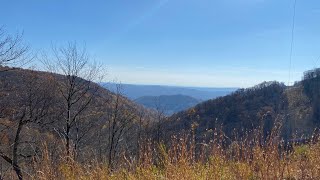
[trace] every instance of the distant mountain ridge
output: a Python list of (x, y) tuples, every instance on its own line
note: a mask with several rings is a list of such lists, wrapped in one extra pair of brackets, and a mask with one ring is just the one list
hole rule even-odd
[[(184, 87), (174, 86), (152, 85), (143, 85), (125, 84), (121, 84), (122, 90), (124, 95), (133, 100), (145, 96), (150, 96), (173, 95), (178, 95), (178, 94), (182, 95), (189, 96), (202, 101), (211, 99), (227, 95), (237, 90), (238, 88), (218, 88), (196, 87)], [(101, 85), (111, 91), (115, 91), (116, 87), (116, 83), (101, 83)]]
[(144, 96), (139, 98), (135, 100), (135, 102), (149, 108), (159, 111), (161, 111), (167, 115), (171, 115), (178, 112), (185, 110), (194, 106), (199, 103), (200, 103), (200, 100), (194, 98), (189, 96), (182, 95), (178, 94), (180, 95), (171, 95), (151, 96)]

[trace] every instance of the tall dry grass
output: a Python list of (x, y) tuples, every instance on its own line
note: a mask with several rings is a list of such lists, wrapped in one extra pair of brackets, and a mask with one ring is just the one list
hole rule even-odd
[(150, 140), (146, 140), (141, 144), (139, 154), (136, 158), (129, 157), (123, 153), (117, 169), (110, 170), (107, 164), (98, 159), (89, 159), (84, 162), (80, 163), (68, 157), (62, 155), (58, 159), (52, 159), (48, 149), (44, 146), (42, 156), (23, 168), (33, 169), (23, 176), (27, 179), (44, 179), (48, 180), (63, 179), (79, 180), (114, 179), (182, 179), (186, 180), (191, 179), (320, 179), (320, 144), (316, 138), (305, 144), (287, 144), (282, 141), (278, 135), (277, 130), (274, 130), (269, 137), (264, 138), (259, 130), (250, 132), (238, 139), (232, 139), (225, 137), (222, 131), (214, 130), (215, 138), (207, 143), (196, 143), (193, 133), (189, 136), (174, 136), (166, 146), (164, 143), (157, 144)]

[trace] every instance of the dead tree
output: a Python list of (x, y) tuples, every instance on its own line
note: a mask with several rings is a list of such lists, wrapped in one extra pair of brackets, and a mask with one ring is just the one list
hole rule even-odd
[(70, 43), (65, 47), (57, 48), (53, 47), (53, 55), (54, 53), (53, 62), (47, 59), (43, 61), (50, 71), (54, 72), (53, 77), (56, 82), (55, 84), (62, 99), (61, 104), (63, 129), (60, 128), (65, 140), (65, 145), (67, 156), (70, 156), (71, 152), (76, 153), (80, 140), (85, 136), (85, 132), (89, 129), (83, 130), (83, 121), (86, 111), (91, 104), (96, 92), (98, 91), (98, 86), (93, 82), (101, 80), (100, 71), (100, 66), (94, 64), (90, 64), (90, 59), (85, 48), (79, 49), (76, 43)]
[(2, 133), (13, 134), (12, 142), (9, 142), (8, 146), (12, 145), (11, 152), (7, 150), (7, 152), (0, 150), (0, 155), (6, 162), (10, 164), (17, 175), (18, 179), (23, 179), (23, 175), (22, 170), (19, 164), (19, 158), (25, 158), (33, 156), (24, 154), (19, 148), (22, 143), (21, 139), (23, 130), (27, 126), (31, 124), (41, 124), (45, 122), (49, 113), (51, 109), (52, 98), (48, 93), (52, 88), (49, 82), (47, 86), (43, 86), (43, 79), (39, 79), (35, 73), (29, 72), (28, 76), (23, 81), (27, 81), (19, 85), (19, 89), (15, 91), (8, 90), (9, 92), (6, 100), (2, 99), (1, 104), (5, 103), (7, 108), (5, 112), (6, 112), (2, 118), (3, 122), (8, 122), (0, 124)]
[(106, 118), (107, 118), (106, 124), (108, 137), (107, 146), (107, 154), (108, 164), (111, 171), (113, 169), (115, 165), (115, 161), (117, 157), (121, 151), (120, 149), (120, 145), (121, 143), (127, 145), (125, 141), (125, 135), (130, 131), (135, 120), (137, 118), (135, 113), (133, 107), (129, 106), (125, 99), (122, 95), (121, 90), (121, 86), (117, 85), (116, 93), (112, 103), (111, 101), (111, 109), (107, 114)]
[(155, 128), (156, 126), (156, 142), (159, 144), (163, 138), (162, 129), (163, 131), (163, 122), (164, 122), (166, 118), (165, 113), (165, 108), (161, 102), (161, 100), (158, 96), (155, 100), (155, 105), (156, 109), (155, 107), (156, 115), (156, 120), (155, 124), (156, 122)]
[[(8, 35), (2, 26), (1, 28), (0, 26), (0, 66), (20, 66), (24, 64), (28, 61), (30, 60), (30, 58), (28, 54), (29, 52), (29, 47), (23, 43), (22, 38), (23, 33), (19, 34), (14, 35), (16, 36)], [(1, 68), (1, 71), (5, 71), (10, 69), (8, 68), (3, 68), (5, 67)]]

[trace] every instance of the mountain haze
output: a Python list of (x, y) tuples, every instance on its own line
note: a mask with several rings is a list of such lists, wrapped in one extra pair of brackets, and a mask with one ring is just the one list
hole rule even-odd
[[(233, 92), (239, 88), (212, 88), (190, 87), (183, 87), (173, 86), (151, 85), (143, 85), (125, 84), (121, 84), (122, 90), (124, 95), (133, 100), (139, 98), (143, 96), (151, 96), (172, 95), (177, 95), (179, 94), (189, 96), (199, 100), (206, 100), (222, 96), (224, 96)], [(116, 84), (112, 83), (102, 83), (101, 85), (111, 91), (115, 91), (116, 87)]]
[(162, 111), (167, 115), (171, 115), (180, 111), (182, 111), (192, 107), (199, 103), (200, 103), (200, 101), (192, 97), (183, 95), (162, 95), (158, 96), (143, 96), (135, 100), (136, 103), (144, 105), (145, 107), (160, 111)]

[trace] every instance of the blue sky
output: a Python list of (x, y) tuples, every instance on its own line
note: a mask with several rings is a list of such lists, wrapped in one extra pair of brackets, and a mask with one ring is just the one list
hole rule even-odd
[[(87, 0), (1, 0), (0, 22), (11, 33), (24, 30), (24, 39), (37, 51), (50, 48), (51, 43), (62, 44), (71, 41), (75, 41), (86, 44), (88, 51), (95, 60), (103, 63), (108, 69), (108, 80), (115, 79), (124, 83), (147, 84), (158, 84), (188, 86), (227, 87), (248, 87), (264, 81), (275, 80), (289, 82), (289, 61), (293, 7), (294, 0), (134, 0), (105, 0), (101, 1)], [(320, 47), (320, 1), (316, 0), (301, 1), (297, 0), (292, 65), (291, 81), (299, 80), (303, 71), (320, 66)]]

